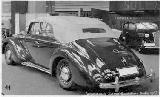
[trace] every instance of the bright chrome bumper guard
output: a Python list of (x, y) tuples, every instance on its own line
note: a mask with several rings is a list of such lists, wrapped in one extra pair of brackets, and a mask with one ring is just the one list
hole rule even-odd
[(115, 89), (115, 92), (118, 92), (120, 87), (123, 87), (133, 85), (138, 85), (146, 81), (147, 80), (149, 80), (151, 83), (155, 78), (155, 73), (152, 73), (146, 76), (141, 78), (137, 77), (136, 78), (131, 80), (121, 81), (119, 83), (119, 78), (117, 77), (115, 77), (115, 82), (109, 83), (100, 83), (99, 86), (100, 88), (107, 89), (112, 89), (110, 88)]
[(150, 48), (153, 49), (151, 48), (156, 49), (160, 49), (160, 47), (156, 46), (146, 46), (143, 48)]

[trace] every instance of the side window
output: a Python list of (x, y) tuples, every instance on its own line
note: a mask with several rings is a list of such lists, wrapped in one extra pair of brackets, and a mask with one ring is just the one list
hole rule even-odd
[(42, 33), (46, 32), (45, 31), (45, 29), (47, 25), (47, 23), (43, 22), (41, 22), (40, 25)]
[(52, 25), (46, 22), (41, 22), (40, 25), (41, 31), (41, 35), (44, 36), (48, 36), (52, 37), (53, 35), (53, 29)]
[(32, 22), (29, 28), (29, 33), (33, 35), (40, 34), (41, 33), (40, 24), (39, 22)]

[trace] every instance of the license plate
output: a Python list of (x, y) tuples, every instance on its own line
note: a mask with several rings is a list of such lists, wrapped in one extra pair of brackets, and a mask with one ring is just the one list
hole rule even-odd
[(138, 72), (137, 67), (129, 67), (131, 68), (126, 68), (118, 69), (120, 76), (122, 76), (134, 74), (138, 74)]
[(155, 46), (155, 43), (144, 43), (144, 46)]
[(145, 37), (148, 38), (149, 36), (149, 34), (145, 34)]

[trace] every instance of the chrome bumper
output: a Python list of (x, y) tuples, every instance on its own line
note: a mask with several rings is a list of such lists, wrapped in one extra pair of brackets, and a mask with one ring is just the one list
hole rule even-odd
[(153, 49), (160, 49), (160, 47), (156, 46), (146, 46), (143, 48), (147, 48), (150, 49), (148, 48)]
[(145, 81), (149, 80), (150, 82), (154, 82), (153, 81), (155, 78), (155, 73), (152, 73), (146, 76), (141, 78), (137, 77), (135, 79), (123, 81), (117, 81), (120, 79), (117, 77), (115, 78), (115, 82), (109, 83), (100, 83), (99, 86), (100, 88), (105, 89), (115, 89), (115, 92), (118, 92), (120, 87), (122, 87), (134, 85), (138, 85), (145, 82)]

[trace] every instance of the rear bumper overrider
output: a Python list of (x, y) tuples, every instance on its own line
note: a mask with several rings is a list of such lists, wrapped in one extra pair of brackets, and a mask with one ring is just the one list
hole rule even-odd
[(140, 78), (138, 77), (135, 78), (135, 79), (123, 81), (117, 81), (120, 79), (117, 77), (115, 77), (115, 82), (107, 83), (101, 83), (99, 84), (99, 88), (106, 89), (115, 89), (115, 92), (118, 92), (119, 90), (119, 88), (127, 86), (135, 85), (139, 85), (139, 84), (143, 83), (148, 80), (151, 82), (153, 82), (153, 81), (155, 78), (155, 73), (152, 73), (148, 75)]

